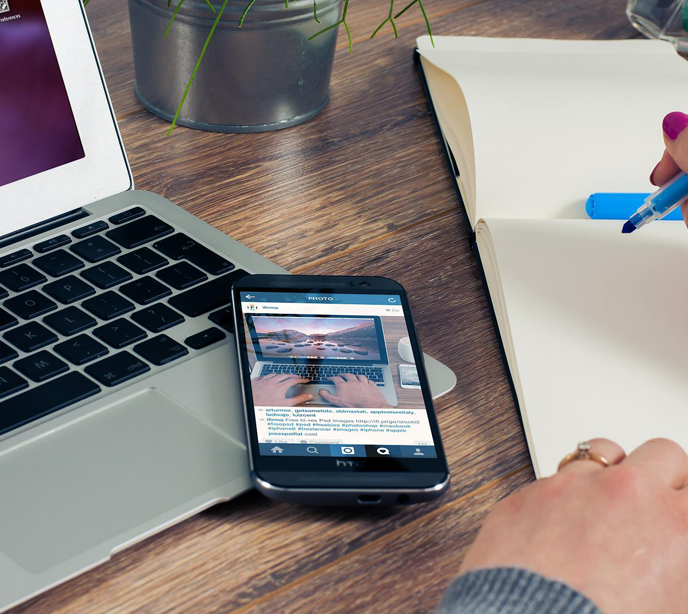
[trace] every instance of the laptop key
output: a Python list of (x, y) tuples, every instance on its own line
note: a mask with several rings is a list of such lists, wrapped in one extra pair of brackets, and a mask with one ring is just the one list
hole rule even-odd
[(172, 292), (168, 287), (151, 277), (146, 276), (120, 287), (119, 291), (132, 300), (142, 305), (148, 305), (170, 295)]
[(77, 239), (82, 239), (91, 236), (108, 228), (108, 225), (105, 221), (101, 220), (92, 223), (88, 225), (72, 231), (72, 235)]
[(168, 303), (186, 315), (196, 317), (217, 309), (231, 303), (231, 287), (235, 281), (247, 275), (245, 271), (238, 269), (228, 274), (192, 288), (169, 299)]
[(83, 261), (70, 254), (65, 249), (61, 249), (37, 258), (33, 260), (33, 264), (44, 272), (53, 277), (60, 277), (84, 267)]
[(178, 233), (173, 236), (158, 242), (153, 246), (172, 260), (186, 260), (207, 272), (214, 275), (218, 275), (229, 271), (233, 269), (234, 265), (222, 257), (183, 233)]
[(47, 281), (46, 277), (26, 264), (21, 264), (11, 268), (0, 272), (0, 283), (14, 292), (21, 292)]
[(156, 277), (174, 288), (179, 290), (186, 289), (208, 279), (207, 275), (187, 262), (180, 262), (157, 272)]
[(5, 298), (9, 296), (9, 294), (5, 289), (0, 286), (0, 299)]
[(145, 247), (118, 257), (118, 262), (132, 271), (137, 274), (143, 275), (168, 264), (167, 260), (149, 248)]
[(188, 349), (166, 335), (159, 335), (134, 347), (134, 351), (139, 354), (145, 359), (157, 366), (162, 366), (180, 358), (188, 354)]
[(5, 340), (9, 342), (23, 352), (28, 353), (35, 351), (59, 340), (56, 335), (40, 323), (33, 321), (13, 329), (4, 335)]
[(0, 342), (0, 364), (8, 361), (18, 357), (17, 351), (8, 345), (1, 341)]
[(4, 306), (15, 314), (24, 319), (29, 320), (49, 312), (57, 308), (57, 304), (35, 290), (31, 290), (18, 296), (9, 299), (4, 302)]
[(17, 361), (12, 365), (24, 375), (36, 382), (43, 382), (64, 372), (69, 370), (69, 366), (63, 361), (46, 350), (42, 350), (30, 356)]
[(108, 291), (98, 296), (88, 299), (82, 303), (82, 306), (97, 317), (104, 320), (109, 320), (124, 314), (135, 309), (135, 305), (118, 294), (112, 291)]
[(109, 222), (115, 225), (119, 225), (136, 219), (145, 215), (145, 210), (140, 207), (134, 207), (120, 213), (116, 214), (109, 218)]
[(185, 343), (193, 349), (199, 350), (218, 342), (226, 338), (226, 334), (217, 328), (211, 327), (211, 328), (186, 338)]
[(94, 335), (115, 349), (120, 349), (124, 347), (147, 337), (145, 331), (124, 318), (120, 318), (93, 330)]
[(9, 313), (4, 310), (0, 309), (0, 331), (4, 330), (13, 326), (17, 324), (18, 320), (13, 316)]
[(0, 367), (0, 399), (28, 387), (28, 382), (7, 367)]
[(1, 256), (0, 259), (0, 268), (5, 268), (14, 264), (16, 264), (27, 259), (31, 258), (33, 255), (31, 251), (27, 249), (22, 249), (15, 252)]
[(159, 333), (185, 321), (182, 316), (163, 303), (157, 304), (136, 312), (131, 317), (133, 320), (153, 333)]
[(234, 334), (234, 325), (233, 308), (229, 306), (212, 313), (208, 316), (210, 320), (228, 332)]
[(35, 387), (8, 399), (0, 402), (0, 434), (4, 433), (92, 396), (101, 391), (100, 387), (80, 373), (74, 371), (40, 386)]
[(72, 363), (78, 366), (82, 365), (108, 354), (108, 349), (103, 345), (88, 335), (83, 334), (63, 342), (54, 346), (54, 351)]
[(85, 372), (106, 386), (111, 387), (118, 385), (145, 373), (150, 371), (150, 366), (138, 358), (126, 351), (123, 351), (86, 367)]
[(85, 270), (80, 274), (86, 279), (100, 288), (104, 289), (108, 289), (129, 280), (131, 280), (133, 276), (127, 271), (113, 262), (105, 262)]
[(96, 320), (75, 306), (72, 306), (45, 317), (42, 321), (63, 336), (70, 336), (88, 329), (96, 325)]
[(88, 297), (95, 294), (95, 289), (74, 275), (70, 275), (60, 280), (52, 282), (43, 286), (43, 291), (55, 299), (64, 304), (70, 304)]
[(149, 215), (111, 230), (106, 233), (106, 236), (119, 245), (127, 249), (132, 249), (154, 240), (170, 234), (174, 231), (173, 227), (153, 215)]
[(93, 263), (99, 262), (122, 252), (116, 245), (101, 236), (96, 236), (91, 238), (81, 241), (70, 246), (71, 250), (86, 261)]
[(58, 235), (42, 242), (35, 244), (33, 249), (38, 253), (45, 253), (51, 250), (68, 244), (71, 242), (71, 238), (66, 235)]

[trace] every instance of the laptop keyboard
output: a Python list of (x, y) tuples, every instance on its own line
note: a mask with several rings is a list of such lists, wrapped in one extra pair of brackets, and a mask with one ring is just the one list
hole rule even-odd
[(370, 366), (348, 366), (292, 364), (264, 364), (260, 372), (261, 376), (274, 373), (279, 374), (292, 374), (300, 376), (311, 381), (311, 383), (320, 385), (327, 384), (331, 385), (334, 383), (328, 378), (346, 373), (358, 375), (365, 375), (368, 379), (373, 381), (378, 385), (384, 384), (384, 378), (382, 368)]
[[(235, 280), (248, 274), (220, 255), (139, 206), (43, 241), (0, 257), (0, 435), (183, 358), (226, 339), (226, 331), (232, 333), (231, 287)], [(183, 340), (174, 329), (193, 318), (203, 318), (201, 330)]]

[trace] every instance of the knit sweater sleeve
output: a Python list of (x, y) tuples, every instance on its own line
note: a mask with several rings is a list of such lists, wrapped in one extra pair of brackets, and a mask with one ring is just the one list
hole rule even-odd
[(602, 614), (595, 604), (582, 594), (565, 584), (521, 568), (490, 568), (471, 571), (457, 578), (445, 593), (437, 614)]

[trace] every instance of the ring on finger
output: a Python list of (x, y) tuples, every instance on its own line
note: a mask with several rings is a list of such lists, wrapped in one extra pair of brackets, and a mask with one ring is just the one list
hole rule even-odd
[(579, 461), (588, 460), (593, 461), (605, 468), (611, 465), (607, 458), (602, 455), (596, 453), (591, 450), (591, 444), (588, 442), (581, 442), (578, 445), (576, 450), (563, 458), (558, 467), (557, 471), (559, 471), (569, 464), (575, 461)]

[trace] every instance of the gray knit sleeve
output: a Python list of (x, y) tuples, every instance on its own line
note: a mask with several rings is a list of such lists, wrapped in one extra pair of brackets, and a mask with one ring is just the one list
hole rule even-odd
[(504, 567), (475, 570), (462, 575), (453, 582), (445, 594), (436, 614), (602, 614), (595, 604), (580, 593), (563, 583), (551, 580), (525, 569)]

